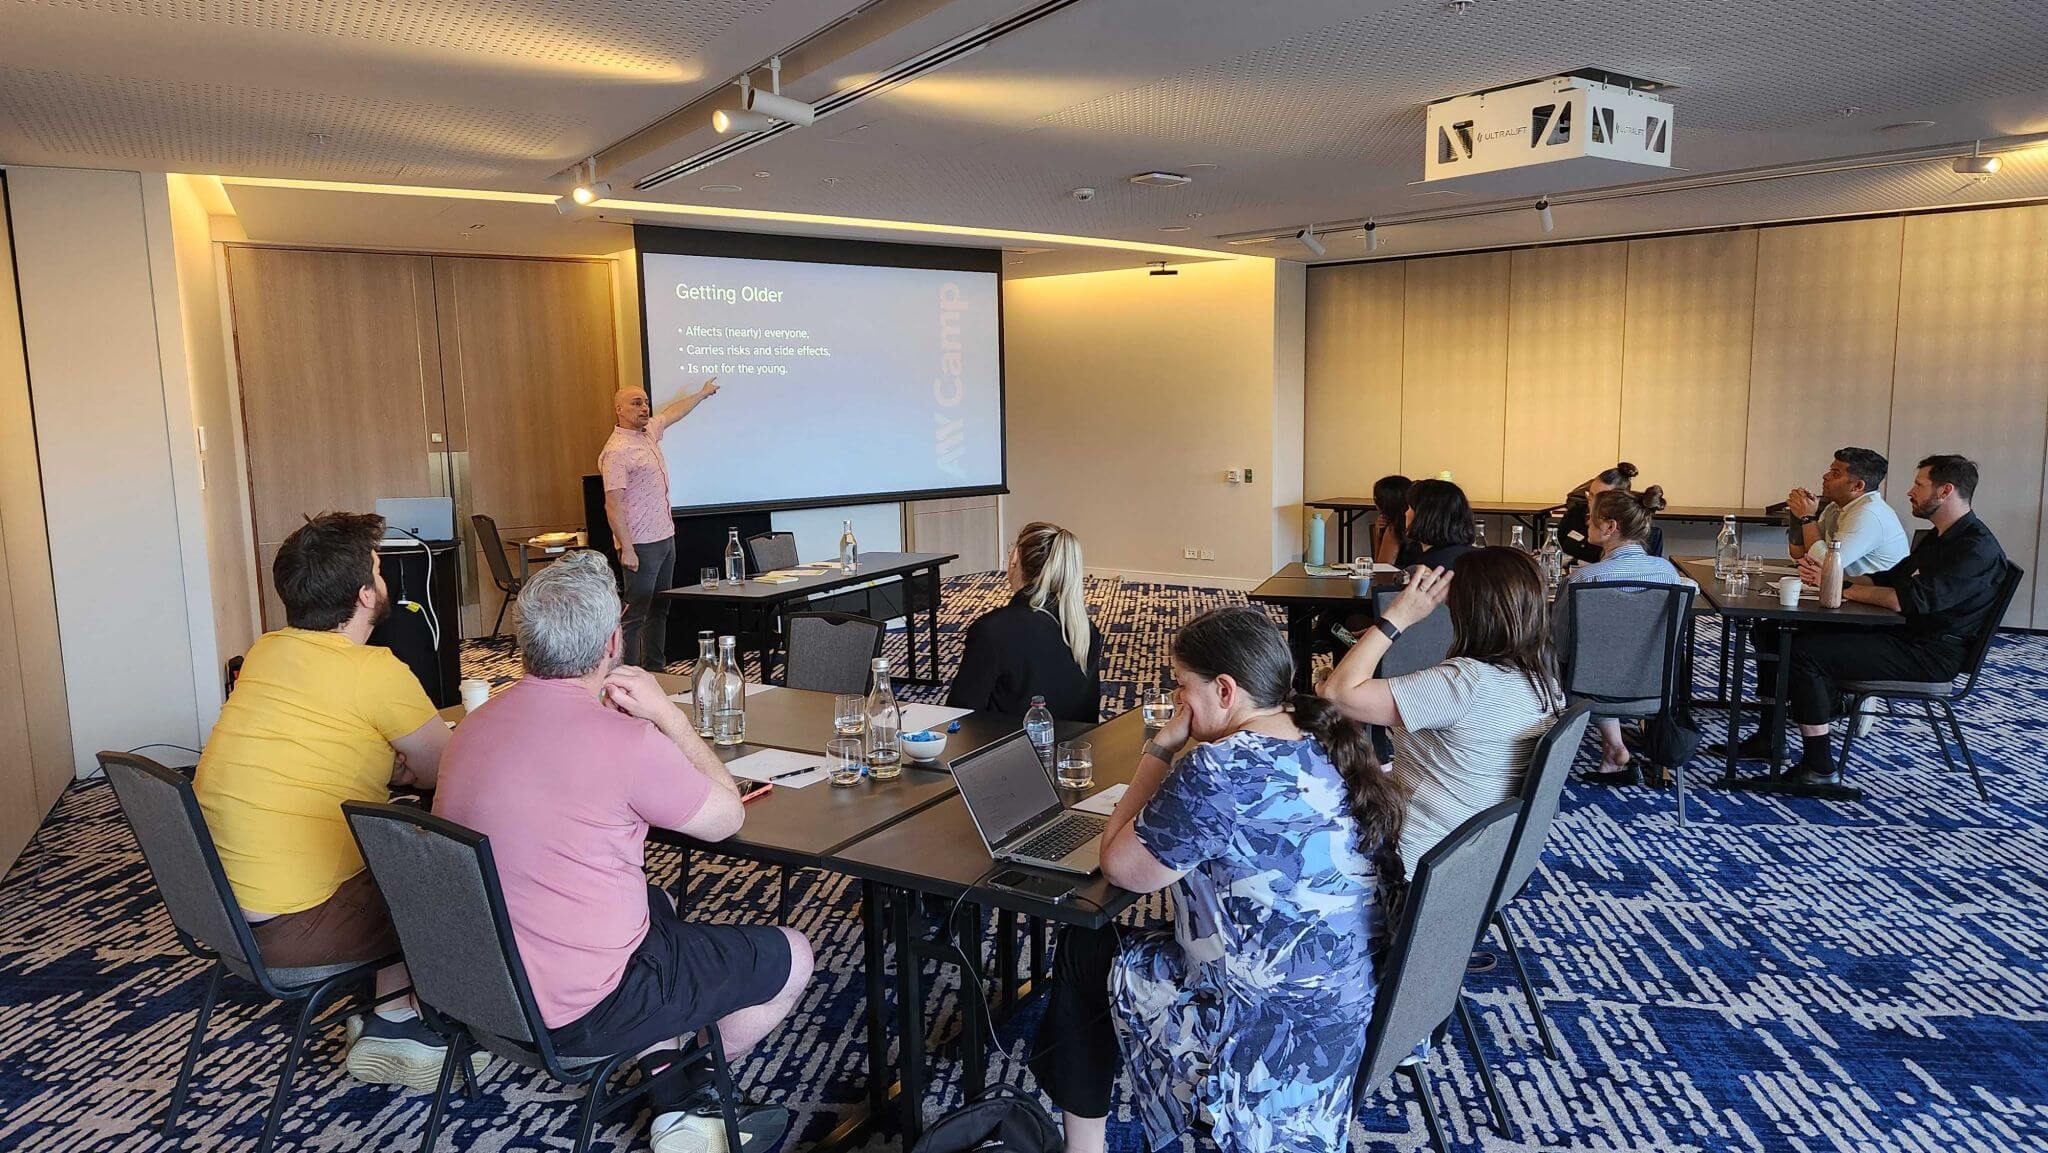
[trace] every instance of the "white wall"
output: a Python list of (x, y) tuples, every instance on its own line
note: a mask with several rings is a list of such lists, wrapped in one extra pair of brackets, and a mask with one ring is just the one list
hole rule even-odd
[(217, 714), (219, 698), (201, 512), (166, 186), (161, 174), (10, 167), (10, 208), (76, 770), (91, 770), (95, 751), (167, 741), (196, 747)]
[[(1182, 265), (1176, 277), (1155, 277), (1129, 270), (1014, 280), (1005, 284), (1005, 351), (1010, 494), (1003, 502), (1004, 533), (1037, 518), (1059, 523), (1079, 534), (1090, 569), (1143, 579), (1250, 587), (1292, 556), (1299, 531), (1299, 464), (1283, 480), (1275, 466), (1299, 453), (1299, 383), (1299, 336), (1282, 339), (1285, 312), (1298, 334), (1300, 305), (1281, 306), (1300, 274), (1265, 259)], [(1226, 469), (1253, 468), (1252, 484), (1226, 484)], [(1214, 551), (1214, 560), (1183, 559), (1188, 547)], [(1276, 448), (1280, 435), (1293, 435), (1295, 448)]]

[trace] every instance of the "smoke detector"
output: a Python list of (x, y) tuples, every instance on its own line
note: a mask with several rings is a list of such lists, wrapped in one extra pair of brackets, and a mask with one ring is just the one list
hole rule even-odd
[(1127, 178), (1130, 183), (1146, 187), (1165, 188), (1176, 188), (1191, 183), (1192, 177), (1181, 174), (1158, 171), (1152, 171), (1133, 175)]
[(1069, 194), (1072, 199), (1081, 202), (1093, 201), (1097, 194), (1097, 189), (1083, 186), (1072, 189)]

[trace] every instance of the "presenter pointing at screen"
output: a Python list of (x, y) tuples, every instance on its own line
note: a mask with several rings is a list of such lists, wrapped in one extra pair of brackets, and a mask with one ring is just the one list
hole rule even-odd
[(665, 431), (719, 391), (713, 377), (693, 392), (683, 393), (657, 411), (645, 391), (637, 387), (620, 388), (614, 395), (615, 426), (599, 457), (606, 514), (625, 573), (624, 661), (659, 672), (666, 664), (666, 614), (649, 612), (656, 592), (674, 585), (675, 541), (666, 463), (660, 443)]

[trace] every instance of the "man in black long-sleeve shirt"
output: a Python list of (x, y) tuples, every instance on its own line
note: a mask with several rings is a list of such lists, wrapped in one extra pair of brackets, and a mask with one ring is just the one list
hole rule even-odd
[[(1838, 686), (1842, 680), (1943, 681), (1959, 674), (1970, 643), (1993, 611), (2008, 562), (1997, 539), (1970, 508), (1979, 473), (1974, 463), (1958, 455), (1937, 455), (1921, 460), (1909, 498), (1915, 516), (1930, 521), (1934, 529), (1901, 564), (1845, 583), (1844, 598), (1902, 612), (1906, 623), (1899, 629), (1802, 632), (1793, 639), (1789, 677), (1789, 709), (1803, 736), (1804, 750), (1787, 783), (1794, 785), (1835, 783), (1828, 723), (1841, 696)], [(1809, 557), (1801, 560), (1801, 573), (1808, 583), (1819, 583), (1820, 563)]]

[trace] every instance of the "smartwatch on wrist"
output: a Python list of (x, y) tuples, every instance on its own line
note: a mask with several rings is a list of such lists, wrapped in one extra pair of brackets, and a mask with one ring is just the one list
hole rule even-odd
[(1395, 641), (1402, 635), (1403, 630), (1384, 617), (1382, 617), (1375, 621), (1373, 627), (1387, 637), (1390, 642)]
[(1800, 517), (1798, 523), (1802, 525), (1815, 523), (1819, 518), (1817, 514)]
[(1171, 765), (1173, 753), (1149, 738), (1143, 744), (1143, 753), (1158, 758), (1161, 762)]

